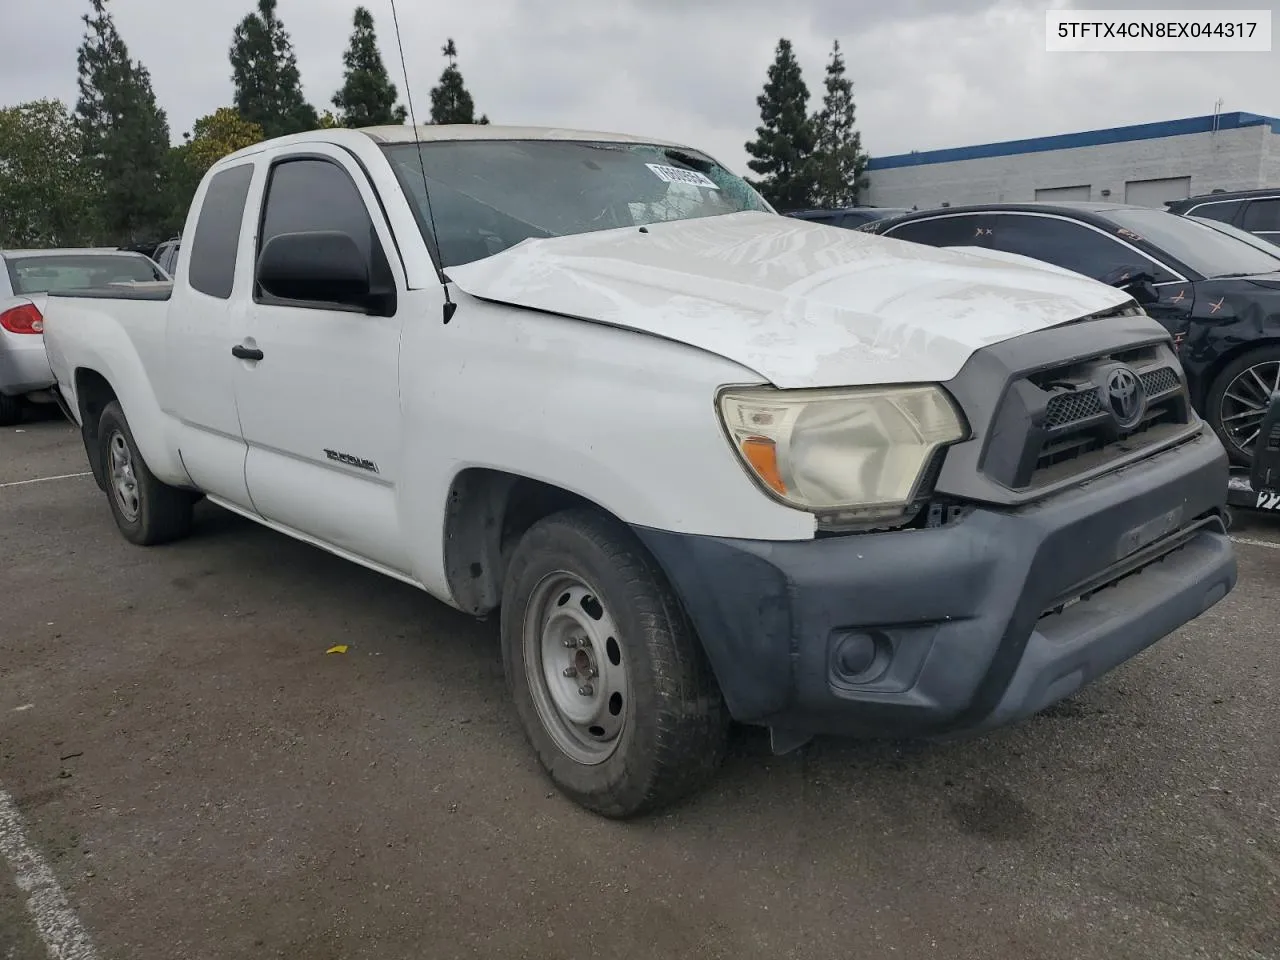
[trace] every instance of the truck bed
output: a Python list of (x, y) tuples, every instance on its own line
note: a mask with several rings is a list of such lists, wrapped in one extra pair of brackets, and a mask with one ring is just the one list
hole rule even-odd
[(167, 301), (172, 297), (173, 281), (156, 281), (147, 283), (127, 284), (114, 284), (101, 287), (70, 290), (62, 292), (50, 293), (48, 297), (91, 299), (152, 301)]

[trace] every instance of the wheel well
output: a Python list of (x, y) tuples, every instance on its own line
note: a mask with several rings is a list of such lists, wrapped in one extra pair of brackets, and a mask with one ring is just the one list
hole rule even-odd
[[(1226, 367), (1242, 356), (1256, 350), (1267, 348), (1280, 348), (1280, 339), (1263, 339), (1245, 341), (1225, 352), (1206, 370), (1201, 380), (1198, 396), (1194, 398), (1195, 404), (1204, 411), (1213, 386)], [(1207, 409), (1204, 415), (1208, 416)]]
[(507, 562), (520, 537), (536, 522), (556, 512), (577, 506), (598, 506), (578, 495), (556, 486), (501, 471), (481, 468), (463, 470), (455, 479), (449, 494), (445, 525), (445, 572), (454, 599), (463, 610), (476, 615), (488, 613), (499, 606)]
[(100, 454), (100, 445), (98, 441), (98, 426), (104, 407), (118, 398), (108, 382), (101, 374), (89, 369), (82, 368), (75, 371), (75, 386), (81, 422), (82, 439), (94, 478), (102, 489), (106, 490), (106, 477)]

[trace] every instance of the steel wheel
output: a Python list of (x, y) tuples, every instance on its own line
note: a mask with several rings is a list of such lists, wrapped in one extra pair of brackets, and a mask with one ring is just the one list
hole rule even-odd
[(1268, 410), (1271, 394), (1280, 390), (1280, 360), (1267, 360), (1246, 368), (1229, 383), (1222, 397), (1219, 407), (1219, 420), (1228, 439), (1242, 453), (1251, 456), (1254, 444), (1260, 431), (1262, 419)]
[(527, 681), (538, 716), (560, 750), (579, 763), (591, 765), (601, 764), (614, 754), (626, 722), (631, 691), (617, 625), (592, 588), (580, 578), (563, 570), (544, 577), (536, 586), (527, 606), (523, 627), (524, 662)]
[(140, 511), (140, 494), (131, 451), (122, 431), (116, 430), (110, 434), (108, 444), (110, 455), (110, 464), (112, 491), (118, 506), (127, 520), (132, 522), (138, 518)]

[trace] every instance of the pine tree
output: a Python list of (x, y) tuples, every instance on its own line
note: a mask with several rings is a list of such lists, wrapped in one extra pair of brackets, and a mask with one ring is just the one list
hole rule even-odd
[(831, 57), (826, 69), (823, 107), (812, 119), (815, 135), (815, 151), (813, 159), (814, 201), (818, 206), (839, 207), (857, 205), (858, 190), (866, 186), (865, 170), (869, 157), (862, 151), (860, 135), (855, 128), (855, 110), (852, 81), (847, 78), (844, 58), (838, 40), (833, 43)]
[(778, 41), (774, 63), (770, 66), (763, 92), (757, 99), (762, 122), (756, 131), (757, 139), (744, 145), (751, 158), (747, 165), (762, 178), (753, 184), (772, 205), (783, 212), (811, 206), (814, 190), (811, 161), (814, 144), (814, 131), (807, 114), (809, 94), (789, 40), (783, 38)]
[(165, 181), (168, 168), (169, 130), (165, 113), (158, 107), (146, 67), (130, 59), (127, 47), (119, 35), (107, 8), (107, 0), (91, 0), (92, 13), (82, 16), (87, 31), (78, 52), (79, 96), (76, 112), (86, 172), (100, 196), (99, 220), (107, 238), (121, 244), (153, 240), (163, 229), (162, 224), (168, 215)]
[(449, 66), (443, 71), (438, 85), (431, 90), (431, 123), (436, 124), (489, 124), (488, 116), (481, 116), (480, 120), (475, 119), (473, 99), (466, 89), (462, 76), (456, 65), (457, 49), (453, 39), (449, 38), (446, 45), (442, 49), (443, 54), (449, 61)]
[(397, 89), (390, 79), (378, 49), (372, 14), (365, 7), (357, 7), (354, 16), (354, 29), (344, 59), (345, 68), (343, 88), (333, 97), (332, 103), (339, 111), (345, 126), (353, 128), (379, 125), (403, 123), (407, 117), (405, 107), (396, 105)]
[(258, 0), (257, 11), (246, 15), (235, 29), (230, 54), (234, 87), (234, 104), (238, 113), (246, 122), (259, 124), (267, 138), (316, 129), (318, 122), (317, 111), (306, 101), (301, 88), (300, 76), (290, 38), (276, 15), (276, 0)]

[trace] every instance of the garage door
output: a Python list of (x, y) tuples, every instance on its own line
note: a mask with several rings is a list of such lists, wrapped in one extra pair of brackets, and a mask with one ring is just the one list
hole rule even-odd
[(1190, 195), (1190, 177), (1180, 177), (1130, 181), (1125, 184), (1125, 203), (1156, 208), (1162, 208), (1166, 201), (1185, 199)]
[(1091, 184), (1045, 188), (1039, 188), (1035, 190), (1035, 200), (1056, 202), (1063, 201), (1089, 201), (1091, 197)]

